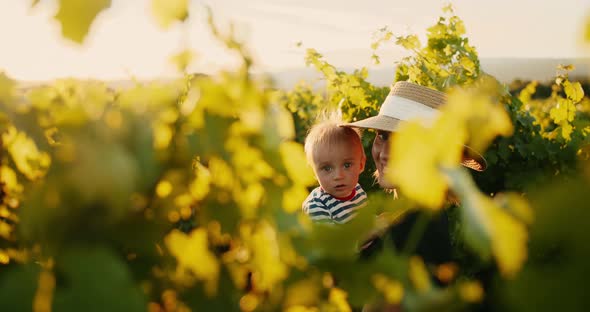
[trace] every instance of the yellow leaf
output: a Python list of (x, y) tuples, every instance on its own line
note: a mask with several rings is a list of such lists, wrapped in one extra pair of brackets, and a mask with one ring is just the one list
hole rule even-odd
[(410, 258), (409, 265), (409, 277), (412, 283), (418, 292), (428, 292), (432, 287), (430, 276), (423, 261), (420, 257), (414, 256)]
[(157, 184), (156, 189), (156, 194), (161, 198), (167, 197), (172, 191), (173, 189), (173, 184), (166, 180), (162, 180)]
[(427, 208), (434, 209), (441, 208), (446, 197), (447, 186), (446, 176), (439, 170), (443, 167), (451, 167), (459, 165), (465, 137), (465, 132), (460, 123), (454, 121), (450, 115), (441, 115), (430, 128), (424, 126), (417, 122), (409, 122), (402, 125), (398, 131), (391, 145), (391, 155), (390, 164), (386, 173), (386, 178), (390, 179), (392, 184), (397, 185), (403, 194)]
[(381, 274), (377, 274), (372, 277), (372, 282), (376, 289), (382, 292), (385, 299), (388, 303), (393, 304), (399, 304), (403, 298), (404, 292), (403, 285), (398, 281), (389, 279), (387, 276)]
[(301, 203), (305, 200), (308, 195), (307, 189), (303, 186), (297, 185), (293, 185), (292, 187), (285, 190), (283, 194), (282, 203), (283, 209), (288, 213), (293, 213), (301, 209)]
[(33, 311), (51, 311), (52, 301), (55, 288), (56, 284), (56, 280), (54, 274), (49, 271), (42, 271), (39, 275), (38, 285), (33, 302)]
[(4, 238), (8, 240), (14, 239), (10, 237), (13, 230), (13, 227), (9, 224), (5, 222), (0, 219), (0, 237)]
[(453, 54), (453, 50), (451, 45), (447, 45), (443, 50), (445, 53), (445, 55), (450, 56)]
[(550, 111), (550, 116), (553, 120), (556, 123), (560, 123), (565, 120), (566, 120), (567, 116), (567, 111), (558, 103), (556, 107), (553, 107)]
[(0, 249), (0, 265), (5, 265), (10, 263), (10, 256), (5, 251)]
[(494, 202), (514, 216), (519, 220), (529, 225), (533, 223), (534, 219), (533, 211), (524, 197), (515, 193), (499, 193), (494, 198)]
[(16, 85), (15, 81), (8, 77), (4, 72), (0, 72), (0, 102), (8, 102), (13, 96), (14, 89)]
[(267, 118), (266, 122), (269, 126), (265, 131), (277, 131), (280, 138), (283, 139), (295, 139), (295, 129), (294, 125), (293, 118), (290, 112), (284, 107), (276, 105), (277, 106), (270, 106), (267, 114)]
[(195, 179), (190, 183), (189, 188), (190, 193), (194, 199), (198, 201), (204, 199), (207, 195), (209, 193), (211, 181), (211, 175), (208, 169), (199, 162), (195, 162)]
[(188, 0), (152, 0), (152, 10), (155, 17), (158, 23), (161, 27), (165, 29), (171, 26), (172, 23), (176, 21), (184, 21), (188, 16)]
[(520, 222), (497, 206), (489, 206), (488, 216), (492, 222), (492, 230), (491, 234), (492, 242), (492, 251), (502, 274), (507, 277), (512, 277), (519, 271), (527, 257), (527, 243), (528, 235), (526, 227)]
[(568, 123), (564, 123), (563, 125), (562, 123), (561, 130), (562, 136), (566, 141), (570, 141), (571, 139), (571, 134), (573, 131), (573, 127), (572, 125)]
[(484, 291), (482, 285), (477, 281), (468, 281), (466, 282), (462, 282), (459, 286), (459, 294), (465, 301), (474, 303), (479, 302), (483, 299)]
[(453, 8), (452, 4), (448, 3), (450, 4), (445, 5), (442, 9), (443, 12), (446, 13), (453, 13)]
[(431, 147), (432, 140), (429, 135), (426, 129), (415, 123), (409, 123), (402, 126), (397, 133), (395, 139), (391, 145), (392, 155), (388, 169), (386, 173), (386, 177), (392, 184), (397, 185), (402, 193), (412, 199), (428, 208), (433, 209), (441, 207), (446, 189), (446, 184), (444, 178), (438, 171), (436, 160), (436, 152)]
[(500, 87), (496, 81), (492, 80), (483, 80), (476, 88), (464, 89), (456, 89), (451, 91), (448, 98), (448, 102), (442, 110), (453, 115), (457, 122), (465, 125), (469, 134), (469, 142), (464, 142), (476, 151), (484, 151), (493, 139), (499, 135), (508, 136), (512, 134), (513, 130), (512, 122), (503, 105), (493, 99), (501, 97), (499, 89)]
[(194, 51), (190, 49), (186, 49), (186, 50), (180, 52), (172, 56), (170, 60), (175, 66), (178, 71), (181, 72), (186, 72), (187, 69), (193, 60), (196, 55)]
[(251, 312), (255, 310), (258, 305), (260, 301), (256, 295), (252, 293), (248, 293), (240, 298), (239, 303), (241, 311), (246, 312)]
[(237, 181), (235, 181), (234, 175), (231, 167), (223, 160), (216, 157), (214, 157), (209, 160), (209, 171), (211, 175), (211, 180), (213, 184), (221, 188), (228, 189), (232, 189)]
[(463, 56), (460, 60), (460, 63), (465, 70), (472, 75), (476, 73), (475, 63), (468, 57), (467, 56)]
[(111, 0), (94, 0), (90, 1), (86, 0), (59, 0), (59, 10), (54, 18), (61, 23), (61, 30), (63, 36), (78, 43), (82, 43), (86, 36), (93, 21), (100, 12), (110, 7), (111, 3)]
[(409, 50), (419, 49), (421, 45), (419, 40), (417, 36), (415, 35), (407, 35), (409, 36), (402, 37), (398, 37), (396, 41), (396, 45), (400, 45)]
[(570, 81), (566, 80), (563, 84), (565, 93), (568, 99), (569, 98), (570, 99), (575, 103), (579, 102), (584, 96), (584, 92), (580, 83), (581, 82), (577, 82), (571, 83)]
[(437, 23), (437, 24), (427, 29), (430, 38), (431, 37), (436, 38), (444, 36), (446, 33), (447, 29), (445, 25), (440, 23)]
[(233, 193), (235, 201), (237, 202), (241, 210), (243, 218), (248, 219), (256, 217), (257, 208), (259, 207), (265, 193), (265, 190), (261, 183), (252, 183), (243, 188), (235, 188)]
[(13, 126), (8, 131), (2, 135), (2, 139), (7, 146), (9, 153), (12, 157), (19, 171), (31, 180), (35, 180), (44, 176), (51, 163), (51, 159), (48, 153), (39, 151), (35, 142), (24, 133), (22, 132), (18, 132)]
[(165, 123), (161, 122), (154, 122), (153, 126), (153, 135), (154, 139), (153, 144), (155, 149), (162, 150), (167, 148), (171, 141), (174, 135), (173, 130), (171, 126)]
[(274, 170), (264, 158), (262, 151), (248, 143), (244, 138), (238, 135), (234, 135), (227, 139), (225, 147), (229, 151), (233, 152), (231, 161), (237, 173), (242, 173), (240, 177), (245, 183), (257, 182), (265, 178), (270, 178), (273, 176)]
[(352, 311), (346, 299), (347, 297), (347, 293), (341, 289), (335, 287), (331, 289), (330, 290), (329, 299), (330, 303), (334, 305), (336, 309), (336, 311), (347, 312), (348, 312)]
[(319, 312), (320, 310), (316, 307), (309, 307), (301, 305), (297, 305), (295, 306), (290, 306), (284, 311), (289, 312)]
[(460, 36), (464, 35), (466, 31), (465, 28), (463, 21), (458, 18), (457, 18), (454, 17), (450, 20), (454, 22), (455, 34), (456, 36)]
[(284, 305), (290, 307), (287, 311), (296, 311), (295, 307), (312, 306), (318, 303), (321, 290), (319, 283), (311, 279), (306, 279), (304, 280), (298, 281), (289, 286), (286, 292), (284, 303)]
[(312, 168), (307, 163), (305, 153), (302, 145), (298, 143), (290, 141), (280, 143), (279, 150), (286, 170), (291, 180), (296, 184), (304, 186), (310, 186), (316, 183), (314, 174)]
[(574, 105), (570, 99), (558, 98), (557, 101), (557, 105), (550, 110), (550, 116), (554, 123), (562, 125), (562, 126), (567, 124), (571, 127), (568, 123), (573, 121), (575, 117), (576, 109)]
[(207, 231), (203, 228), (199, 228), (194, 230), (188, 235), (180, 231), (175, 229), (166, 236), (164, 240), (167, 247), (171, 253), (177, 260), (180, 267), (188, 269), (199, 279), (213, 283), (217, 282), (219, 271), (219, 264), (216, 257), (208, 248), (208, 238)]
[(0, 180), (4, 183), (6, 188), (12, 193), (19, 193), (23, 191), (23, 187), (22, 185), (18, 183), (18, 179), (16, 174), (14, 170), (11, 168), (7, 166), (0, 166)]
[(253, 257), (252, 261), (256, 271), (253, 275), (254, 283), (259, 290), (272, 290), (277, 284), (285, 279), (288, 275), (288, 268), (281, 260), (279, 250), (278, 242), (275, 229), (265, 222), (261, 222), (256, 228), (250, 239), (250, 247), (253, 253)]

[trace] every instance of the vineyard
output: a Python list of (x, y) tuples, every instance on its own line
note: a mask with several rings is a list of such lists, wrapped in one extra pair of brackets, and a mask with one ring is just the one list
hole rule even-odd
[[(246, 44), (217, 27), (214, 12), (208, 12), (210, 33), (242, 59), (239, 67), (210, 76), (187, 72), (193, 52), (185, 49), (173, 57), (179, 71), (178, 79), (165, 82), (138, 82), (127, 88), (114, 88), (103, 81), (64, 79), (26, 88), (8, 74), (0, 72), (0, 302), (1, 311), (415, 311), (583, 311), (587, 305), (585, 279), (590, 276), (588, 237), (590, 180), (590, 96), (587, 76), (582, 83), (568, 74), (573, 68), (565, 63), (549, 86), (537, 81), (510, 88), (481, 70), (476, 48), (470, 44), (463, 22), (448, 5), (428, 30), (425, 43), (415, 35), (398, 36), (384, 27), (372, 47), (374, 62), (380, 62), (379, 47), (399, 45), (410, 53), (396, 64), (395, 81), (409, 81), (448, 93), (448, 101), (432, 126), (410, 121), (399, 130), (392, 146), (392, 176), (398, 183), (399, 199), (378, 188), (374, 181), (375, 166), (369, 159), (359, 181), (368, 193), (369, 203), (352, 222), (335, 227), (312, 223), (301, 211), (301, 203), (317, 183), (302, 146), (307, 131), (325, 111), (338, 111), (347, 122), (376, 115), (390, 88), (369, 84), (367, 67), (344, 73), (311, 47), (302, 61), (322, 74), (325, 85), (320, 91), (304, 81), (286, 90), (275, 88), (269, 79), (256, 79), (249, 73), (253, 63)], [(76, 0), (61, 0), (57, 18), (64, 37), (81, 45), (97, 14), (110, 7), (110, 0), (98, 0), (87, 6)], [(185, 1), (153, 0), (153, 11), (162, 28), (191, 18)], [(485, 156), (488, 167), (484, 172), (470, 171), (459, 165), (464, 144)], [(358, 245), (372, 233), (382, 234), (376, 247), (359, 253)], [(375, 132), (366, 131), (361, 135), (366, 154), (370, 155)], [(428, 230), (442, 219), (445, 225), (443, 233)], [(590, 20), (584, 38), (590, 43)]]

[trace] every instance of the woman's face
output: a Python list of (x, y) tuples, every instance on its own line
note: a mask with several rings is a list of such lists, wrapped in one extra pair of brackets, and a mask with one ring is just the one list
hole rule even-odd
[(376, 176), (378, 184), (383, 188), (388, 189), (393, 189), (395, 186), (384, 178), (386, 169), (389, 159), (390, 146), (391, 136), (391, 132), (384, 131), (378, 130), (373, 143), (372, 148), (372, 155), (374, 162), (376, 166)]

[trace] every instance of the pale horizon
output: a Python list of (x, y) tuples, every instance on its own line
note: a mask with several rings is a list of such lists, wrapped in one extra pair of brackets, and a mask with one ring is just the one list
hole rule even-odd
[[(321, 1), (301, 0), (249, 1), (223, 0), (191, 1), (191, 23), (184, 29), (175, 24), (169, 31), (159, 30), (151, 14), (148, 0), (113, 0), (111, 8), (99, 15), (90, 30), (84, 46), (79, 46), (61, 38), (59, 26), (52, 17), (55, 13), (56, 5), (54, 1), (42, 1), (33, 9), (29, 9), (30, 1), (6, 0), (0, 5), (0, 18), (5, 24), (0, 30), (3, 46), (0, 50), (0, 69), (14, 79), (41, 81), (67, 77), (110, 80), (135, 78), (142, 79), (153, 79), (172, 76), (175, 72), (168, 58), (188, 45), (198, 53), (197, 61), (188, 69), (193, 72), (214, 72), (223, 68), (232, 68), (236, 62), (211, 35), (204, 25), (204, 5), (210, 6), (218, 23), (223, 26), (232, 20), (239, 38), (246, 42), (254, 57), (256, 71), (273, 72), (305, 66), (303, 57), (307, 48), (313, 48), (324, 54), (329, 62), (340, 67), (358, 68), (362, 66), (372, 67), (370, 62), (372, 34), (386, 25), (396, 35), (415, 33), (423, 37), (426, 28), (434, 24), (442, 13), (442, 7), (449, 1), (427, 0), (410, 2), (375, 0), (361, 2), (326, 0)], [(477, 0), (452, 0), (456, 14), (464, 21), (470, 43), (475, 46), (481, 58), (584, 59), (590, 57), (590, 49), (581, 43), (584, 22), (590, 13), (590, 3), (586, 0), (567, 0), (545, 3), (529, 0), (500, 0), (493, 2)], [(401, 57), (405, 51), (391, 44), (377, 51), (386, 67)], [(301, 42), (303, 47), (297, 47), (296, 42)]]

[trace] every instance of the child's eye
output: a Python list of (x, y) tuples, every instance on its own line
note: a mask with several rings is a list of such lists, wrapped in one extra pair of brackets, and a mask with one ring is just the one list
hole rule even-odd
[(344, 164), (344, 168), (348, 168), (352, 167), (352, 163), (350, 162), (348, 162)]
[(390, 136), (390, 132), (384, 131), (379, 131), (378, 130), (377, 135), (379, 138), (379, 139), (383, 141), (387, 141), (388, 140)]
[(327, 172), (329, 172), (333, 169), (332, 168), (331, 166), (325, 166), (320, 169)]

